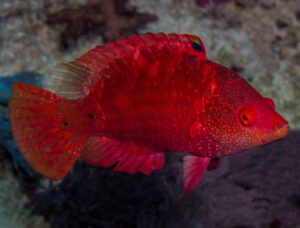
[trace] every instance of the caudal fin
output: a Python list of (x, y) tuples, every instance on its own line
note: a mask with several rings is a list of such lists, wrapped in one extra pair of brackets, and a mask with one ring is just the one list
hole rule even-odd
[(49, 178), (54, 180), (62, 178), (67, 174), (80, 155), (86, 140), (86, 138), (71, 131), (67, 126), (68, 123), (64, 121), (64, 115), (60, 110), (63, 99), (55, 94), (40, 88), (20, 83), (16, 83), (13, 87), (13, 91), (9, 106), (9, 117), (12, 129), (13, 135), (23, 156), (32, 166), (36, 171)]

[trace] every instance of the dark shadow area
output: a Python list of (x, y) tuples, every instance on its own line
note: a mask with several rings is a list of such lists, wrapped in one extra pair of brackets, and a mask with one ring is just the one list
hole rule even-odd
[(156, 227), (203, 227), (242, 227), (296, 227), (300, 220), (300, 192), (300, 168), (299, 164), (300, 154), (298, 144), (300, 140), (300, 131), (292, 131), (287, 138), (247, 152), (232, 156), (224, 160), (221, 169), (215, 172), (208, 172), (199, 186), (186, 196), (182, 196), (181, 177), (181, 155), (169, 154), (166, 167), (150, 176), (140, 174), (134, 175), (113, 172), (109, 169), (89, 167), (83, 164), (78, 164), (74, 172), (57, 185), (38, 195), (32, 203), (36, 213), (42, 214), (50, 220), (53, 227), (137, 227), (141, 228)]

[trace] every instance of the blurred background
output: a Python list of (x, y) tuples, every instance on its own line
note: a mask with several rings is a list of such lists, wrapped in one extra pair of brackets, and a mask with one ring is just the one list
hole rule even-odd
[[(53, 227), (154, 228), (158, 227), (191, 228), (213, 227), (238, 228), (286, 228), (300, 227), (300, 131), (300, 0), (185, 0), (9, 0), (0, 0), (0, 228), (21, 227)], [(181, 175), (182, 157), (178, 155), (167, 156), (167, 167), (149, 176), (115, 173), (108, 169), (90, 167), (79, 162), (69, 175), (63, 181), (51, 182), (36, 174), (22, 158), (12, 137), (7, 117), (7, 104), (13, 82), (20, 81), (41, 86), (47, 83), (45, 77), (57, 63), (68, 61), (80, 56), (95, 46), (122, 37), (145, 32), (169, 32), (194, 34), (201, 37), (206, 47), (208, 58), (228, 67), (244, 77), (265, 96), (273, 98), (278, 111), (290, 121), (291, 132), (287, 138), (253, 150), (223, 159), (220, 170), (207, 173), (199, 186), (187, 195), (182, 196)]]

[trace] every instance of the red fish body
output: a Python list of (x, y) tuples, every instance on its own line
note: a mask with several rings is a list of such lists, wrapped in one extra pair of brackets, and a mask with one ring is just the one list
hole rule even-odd
[(194, 35), (154, 34), (149, 33), (120, 40), (96, 47), (75, 61), (62, 65), (52, 79), (54, 93), (24, 84), (16, 84), (10, 104), (10, 118), (15, 138), (24, 156), (38, 172), (52, 179), (62, 179), (80, 156), (89, 164), (106, 167), (116, 164), (115, 171), (138, 172), (149, 173), (164, 166), (164, 152), (183, 152), (189, 155), (184, 158), (184, 178), (185, 190), (188, 191), (196, 185), (207, 168), (212, 169), (217, 166), (218, 157), (238, 152), (284, 137), (288, 131), (288, 123), (275, 110), (271, 99), (263, 97), (243, 79), (228, 69), (207, 59), (202, 41)]

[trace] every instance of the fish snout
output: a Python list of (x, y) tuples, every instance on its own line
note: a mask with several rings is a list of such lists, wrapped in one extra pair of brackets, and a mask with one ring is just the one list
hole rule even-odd
[(289, 125), (287, 121), (284, 121), (286, 122), (276, 124), (275, 128), (271, 134), (266, 134), (261, 138), (261, 142), (264, 144), (271, 142), (278, 139), (284, 138), (288, 134), (289, 130)]
[(286, 136), (288, 134), (289, 128), (289, 124), (286, 122), (285, 124), (281, 123), (280, 123), (276, 125), (276, 129), (275, 131), (278, 136), (278, 138), (282, 138)]

